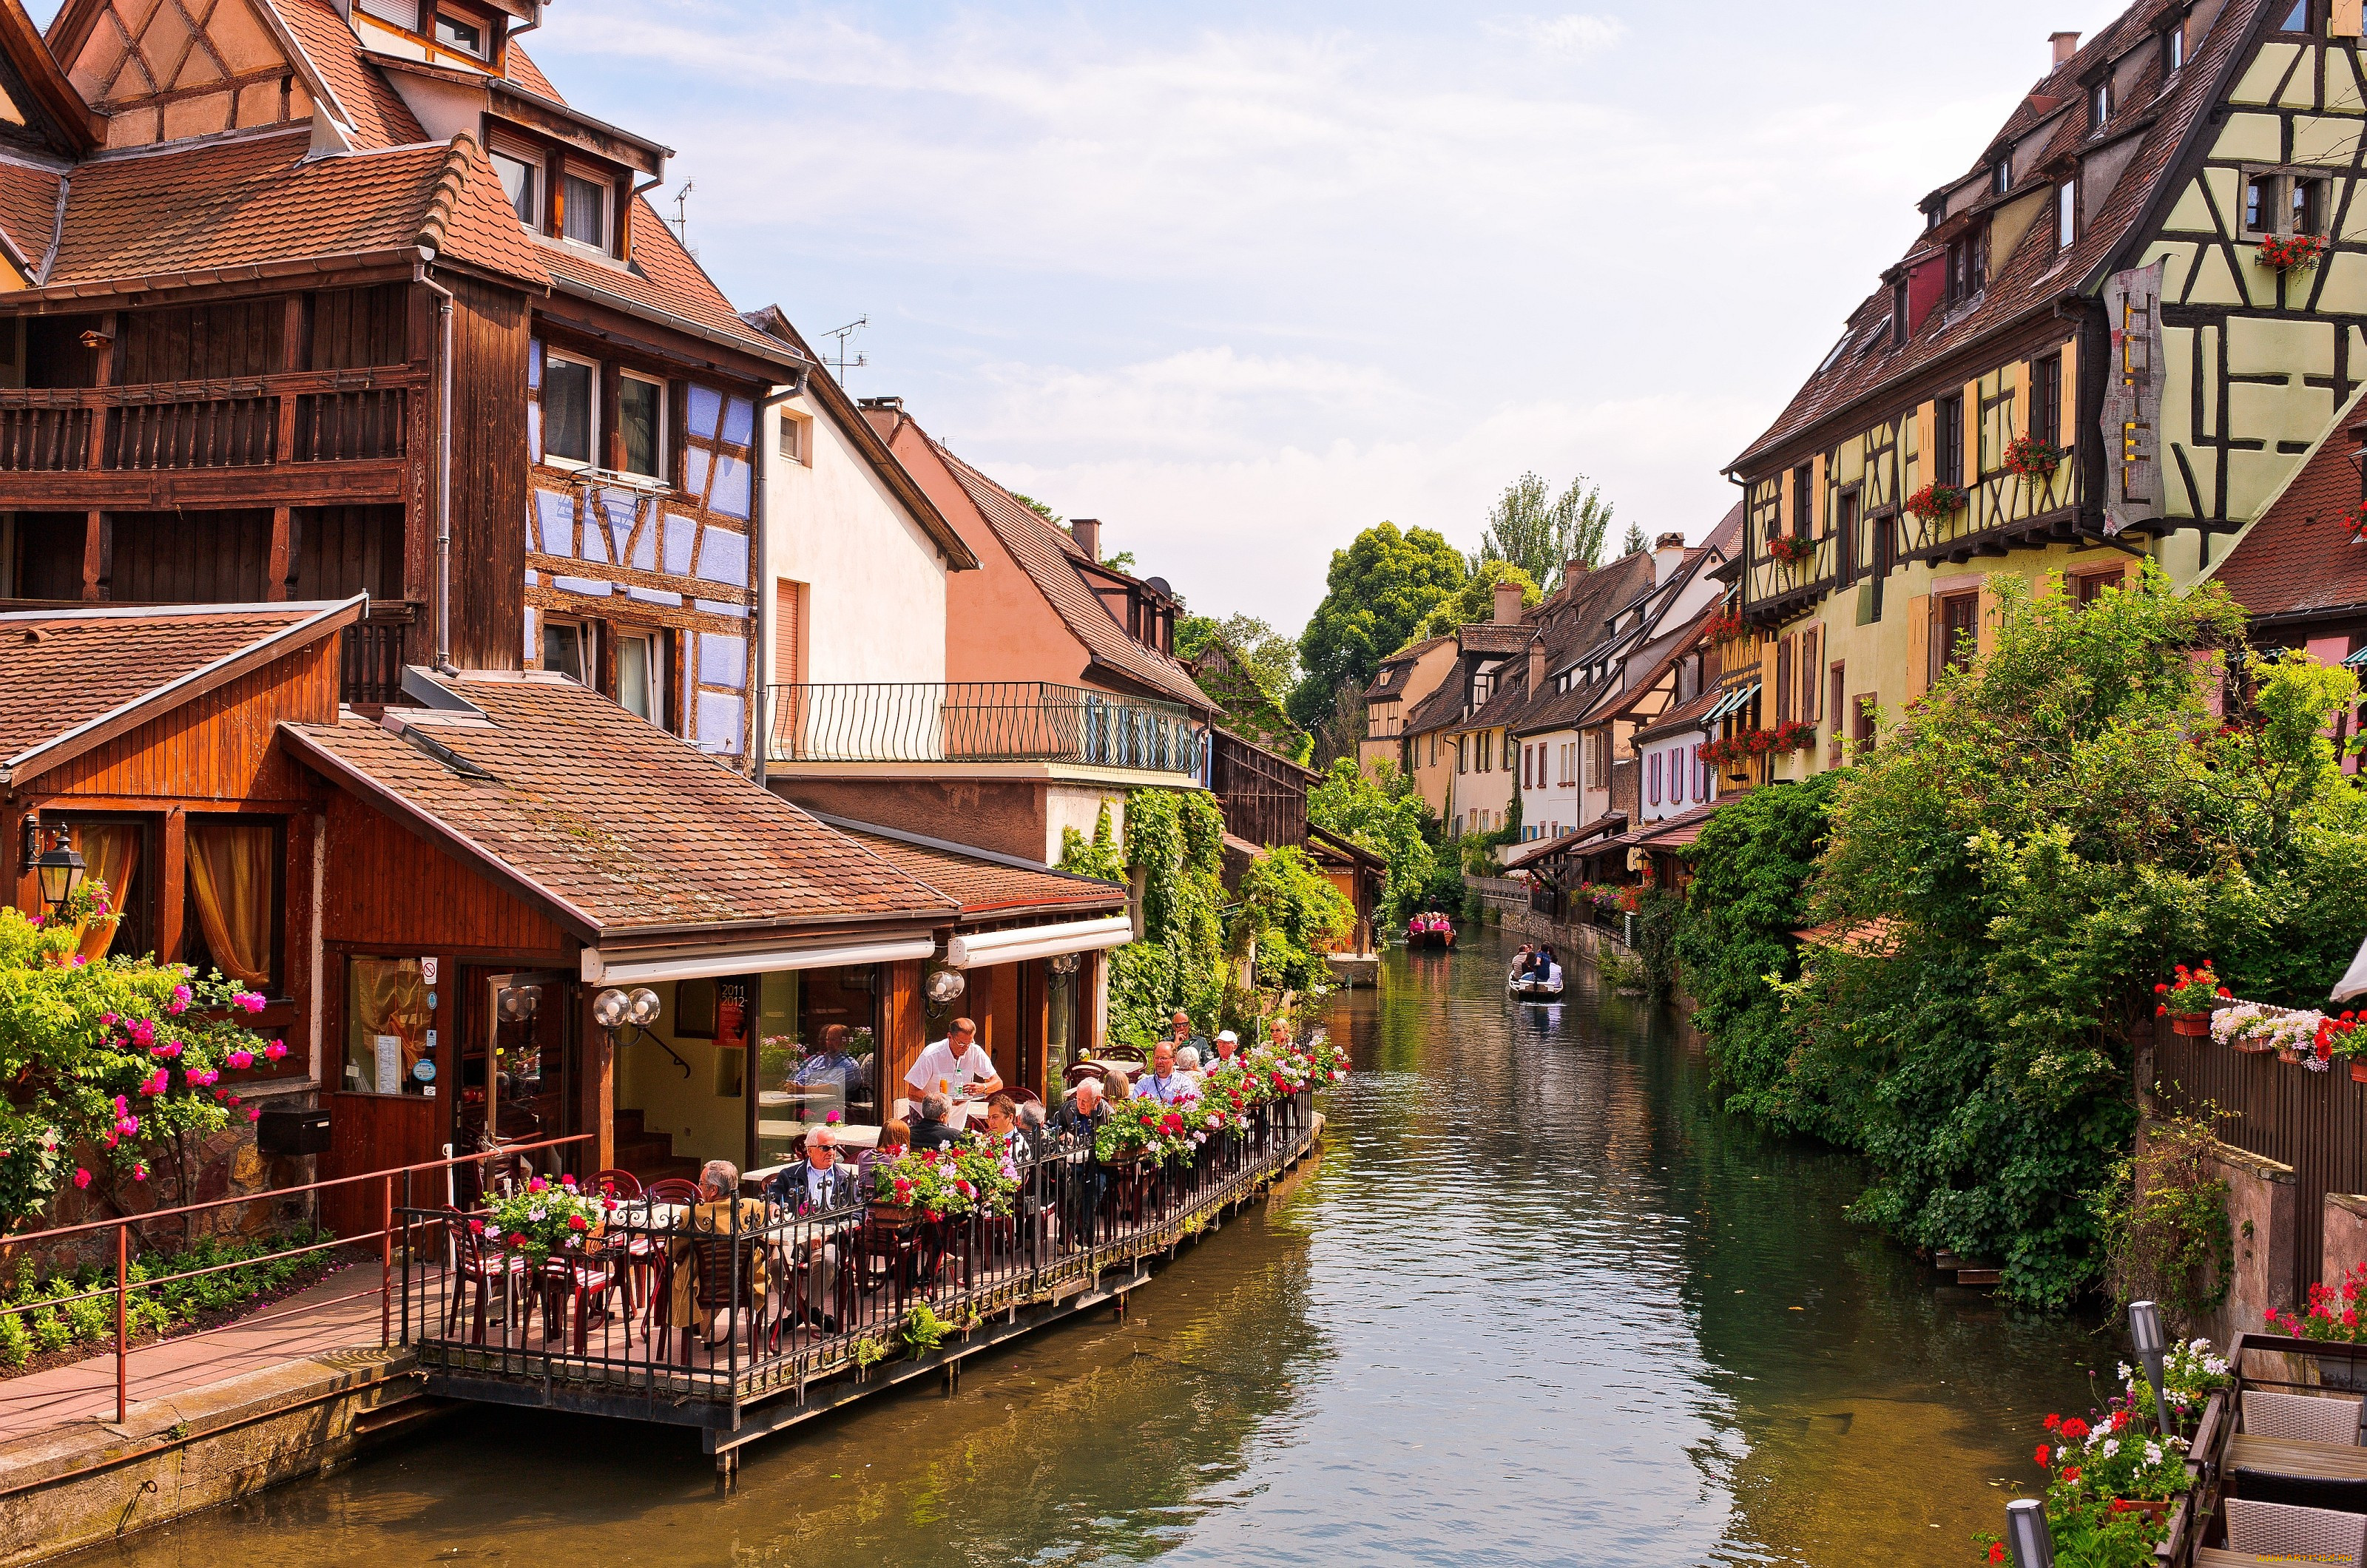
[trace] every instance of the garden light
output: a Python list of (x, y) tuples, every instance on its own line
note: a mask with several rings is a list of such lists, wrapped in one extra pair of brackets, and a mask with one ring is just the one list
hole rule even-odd
[(654, 991), (647, 987), (637, 987), (627, 998), (626, 1018), (636, 1026), (646, 1027), (655, 1021), (661, 1010), (663, 1001)]
[(61, 912), (79, 884), (85, 867), (85, 860), (73, 847), (69, 830), (62, 827), (56, 829), (52, 847), (41, 855), (35, 865), (41, 897), (53, 917)]
[(2008, 1504), (2005, 1539), (2014, 1568), (2054, 1568), (2055, 1555), (2042, 1502), (2034, 1499), (2020, 1499)]
[(2128, 1315), (2133, 1345), (2152, 1387), (2160, 1433), (2165, 1438), (2174, 1434), (2163, 1385), (2163, 1374), (2166, 1342), (2157, 1304), (2149, 1300), (2130, 1303)]

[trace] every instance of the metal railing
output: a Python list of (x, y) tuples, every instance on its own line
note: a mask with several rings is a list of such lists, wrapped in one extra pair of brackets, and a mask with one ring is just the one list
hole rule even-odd
[(1207, 731), (1183, 705), (1119, 696), (1093, 690), (1038, 682), (832, 683), (768, 686), (767, 760), (776, 762), (957, 762), (1045, 761), (1201, 776)]
[[(42, 1258), (60, 1243), (86, 1244), (86, 1238), (108, 1236), (100, 1250), (112, 1254), (112, 1275), (92, 1289), (0, 1306), (0, 1318), (28, 1316), (92, 1301), (110, 1301), (116, 1380), (115, 1421), (126, 1420), (130, 1401), (131, 1298), (182, 1281), (261, 1267), (278, 1259), (323, 1256), (341, 1249), (370, 1248), (379, 1260), (379, 1280), (368, 1288), (326, 1300), (307, 1301), (282, 1311), (242, 1314), (209, 1327), (162, 1336), (156, 1344), (182, 1344), (212, 1334), (319, 1313), (326, 1308), (378, 1297), (381, 1348), (394, 1340), (395, 1216), (414, 1200), (414, 1177), (477, 1166), (480, 1187), (486, 1164), (513, 1165), (522, 1156), (585, 1142), (594, 1135), (582, 1134), (529, 1144), (505, 1145), (493, 1151), (147, 1212), (129, 1216), (0, 1237), (9, 1257)], [(307, 1241), (193, 1269), (143, 1274), (132, 1279), (133, 1241), (162, 1227), (179, 1226), (186, 1241), (194, 1216), (254, 1203), (277, 1204), (311, 1193), (316, 1217), (319, 1194), (349, 1186), (375, 1197), (379, 1228), (353, 1235), (330, 1236), (312, 1223)], [(356, 1249), (352, 1261), (365, 1260), (369, 1253)]]
[(1102, 1273), (1165, 1252), (1263, 1188), (1312, 1147), (1312, 1089), (1254, 1110), (1240, 1132), (1210, 1137), (1189, 1164), (1102, 1166), (1084, 1149), (1059, 1140), (1022, 1168), (1011, 1214), (946, 1219), (881, 1217), (865, 1201), (804, 1215), (749, 1201), (698, 1208), (628, 1202), (613, 1213), (590, 1247), (538, 1264), (482, 1244), (476, 1214), (446, 1208), (403, 1208), (401, 1337), (451, 1393), (504, 1397), (487, 1385), (531, 1386), (540, 1400), (606, 1414), (736, 1430), (745, 1403), (926, 1353), (925, 1333), (941, 1325), (947, 1348), (986, 1321), (1062, 1302), (1089, 1289)]

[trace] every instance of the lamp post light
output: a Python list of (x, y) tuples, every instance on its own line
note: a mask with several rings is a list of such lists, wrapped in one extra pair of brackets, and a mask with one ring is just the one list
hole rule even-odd
[(2144, 1368), (2153, 1391), (2160, 1435), (2166, 1438), (2174, 1434), (2163, 1383), (2166, 1339), (2156, 1303), (2139, 1300), (2129, 1304), (2128, 1315), (2133, 1346)]
[(2014, 1568), (2054, 1568), (2055, 1557), (2052, 1541), (2042, 1502), (2034, 1499), (2018, 1499), (2007, 1505), (2006, 1541)]
[(74, 849), (69, 829), (62, 826), (55, 829), (52, 847), (40, 856), (34, 866), (42, 900), (52, 917), (59, 915), (77, 887), (85, 868), (84, 858)]

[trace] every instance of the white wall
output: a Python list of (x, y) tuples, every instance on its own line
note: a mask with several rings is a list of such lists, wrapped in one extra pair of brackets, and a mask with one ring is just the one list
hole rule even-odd
[(944, 681), (946, 625), (946, 565), (938, 549), (857, 449), (809, 393), (780, 406), (808, 418), (810, 463), (792, 462), (778, 456), (780, 408), (767, 412), (764, 428), (765, 568), (761, 586), (766, 626), (762, 680), (770, 682), (776, 664), (775, 582), (783, 578), (806, 584), (805, 679), (810, 682)]
[(1565, 768), (1560, 760), (1564, 748), (1576, 744), (1576, 731), (1562, 729), (1522, 738), (1518, 744), (1545, 746), (1545, 784), (1525, 786), (1522, 792), (1523, 823), (1533, 840), (1554, 836), (1557, 831), (1570, 831), (1580, 826), (1576, 783), (1559, 782), (1567, 775), (1574, 780), (1574, 768)]
[[(1705, 803), (1715, 795), (1716, 781), (1714, 769), (1704, 784), (1695, 750), (1707, 739), (1703, 731), (1696, 729), (1654, 739), (1642, 754), (1641, 814), (1647, 822), (1670, 817)], [(1654, 798), (1650, 772), (1655, 757), (1659, 759), (1661, 783), (1657, 802)]]

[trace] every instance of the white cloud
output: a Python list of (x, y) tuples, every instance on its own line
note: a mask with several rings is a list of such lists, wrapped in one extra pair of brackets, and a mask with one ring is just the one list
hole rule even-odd
[(1484, 31), (1561, 56), (1584, 58), (1612, 47), (1626, 35), (1626, 26), (1616, 19), (1584, 14), (1569, 14), (1554, 17), (1517, 16), (1491, 18), (1482, 23)]

